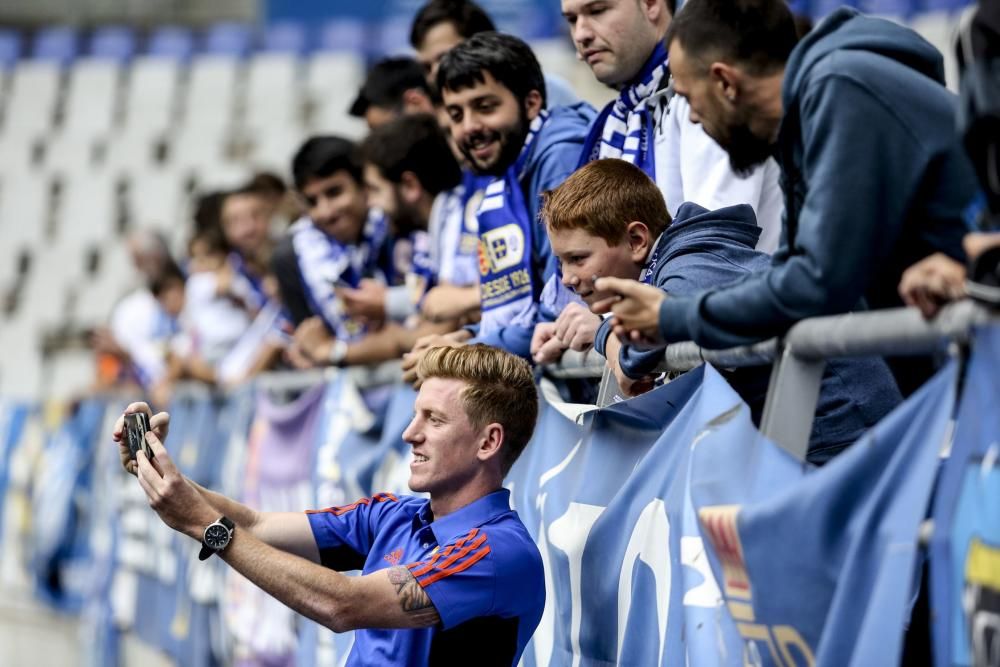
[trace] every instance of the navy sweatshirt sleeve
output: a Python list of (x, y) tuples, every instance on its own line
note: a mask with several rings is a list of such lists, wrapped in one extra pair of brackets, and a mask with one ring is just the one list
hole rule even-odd
[(897, 112), (880, 94), (839, 69), (833, 61), (822, 76), (813, 77), (801, 96), (800, 117), (804, 147), (802, 174), (809, 186), (801, 207), (794, 244), (774, 266), (728, 288), (705, 292), (689, 298), (667, 298), (660, 309), (660, 331), (667, 342), (690, 340), (708, 348), (722, 348), (752, 343), (781, 333), (803, 318), (848, 311), (858, 305), (876, 274), (888, 260), (901, 233), (902, 226), (931, 158), (922, 136), (896, 117)]

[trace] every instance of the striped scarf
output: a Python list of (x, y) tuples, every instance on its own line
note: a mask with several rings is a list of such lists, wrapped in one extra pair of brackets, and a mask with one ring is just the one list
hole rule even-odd
[(579, 166), (601, 158), (616, 158), (624, 160), (639, 167), (655, 180), (655, 161), (651, 141), (653, 133), (653, 117), (648, 108), (646, 101), (659, 90), (663, 77), (669, 74), (666, 48), (659, 43), (636, 78), (622, 89), (617, 99), (609, 103), (602, 111), (592, 126), (584, 145)]

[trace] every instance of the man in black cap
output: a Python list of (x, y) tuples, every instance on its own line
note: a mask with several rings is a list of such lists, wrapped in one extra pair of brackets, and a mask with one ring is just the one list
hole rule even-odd
[(368, 73), (367, 77), (350, 109), (350, 115), (364, 118), (371, 130), (400, 116), (416, 113), (434, 113), (431, 91), (421, 65), (413, 59), (402, 57), (395, 57), (382, 60), (375, 64)]

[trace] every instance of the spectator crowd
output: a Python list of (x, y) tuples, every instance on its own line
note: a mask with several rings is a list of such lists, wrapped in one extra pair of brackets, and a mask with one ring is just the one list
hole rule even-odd
[[(567, 82), (543, 72), (529, 45), (498, 31), (483, 10), (467, 0), (429, 0), (413, 19), (410, 39), (416, 58), (394, 57), (375, 63), (349, 107), (371, 130), (359, 144), (338, 136), (315, 136), (290, 150), (288, 177), (263, 172), (238, 189), (201, 195), (184, 257), (173, 258), (163, 237), (140, 231), (126, 239), (141, 285), (117, 305), (107, 325), (92, 333), (101, 387), (137, 386), (158, 406), (166, 406), (178, 381), (192, 379), (226, 387), (271, 369), (362, 365), (399, 360), (405, 380), (420, 385), (416, 370), (429, 348), (486, 343), (539, 364), (554, 362), (568, 349), (602, 354), (623, 398), (638, 395), (667, 380), (656, 370), (666, 344), (687, 340), (715, 349), (776, 337), (803, 318), (910, 304), (931, 318), (941, 304), (967, 295), (996, 298), (996, 233), (989, 233), (996, 197), (978, 177), (995, 158), (968, 153), (955, 121), (959, 99), (944, 87), (942, 54), (908, 28), (843, 7), (812, 28), (794, 16), (782, 0), (688, 0), (679, 10), (674, 0), (561, 0), (562, 12), (578, 56), (617, 96), (600, 111), (577, 99)], [(824, 377), (810, 444), (810, 460), (821, 464), (848, 446), (932, 374), (932, 359), (865, 358), (830, 362)], [(724, 371), (759, 420), (769, 374), (764, 367)], [(576, 399), (593, 403), (595, 386), (563, 386)], [(975, 56), (996, 47), (984, 40)]]

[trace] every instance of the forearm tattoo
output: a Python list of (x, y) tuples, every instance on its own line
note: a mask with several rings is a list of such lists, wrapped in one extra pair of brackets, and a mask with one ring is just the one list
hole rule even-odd
[(394, 585), (402, 610), (408, 612), (418, 612), (429, 608), (433, 608), (433, 604), (415, 578), (405, 566), (394, 566), (388, 570), (389, 581)]

